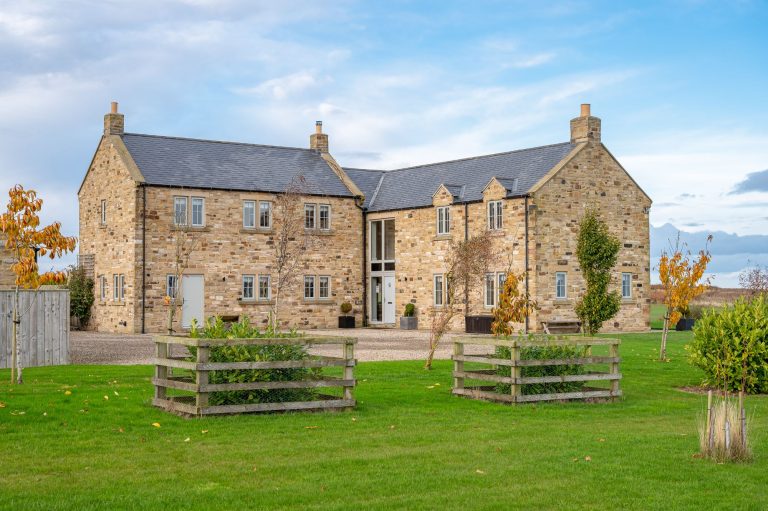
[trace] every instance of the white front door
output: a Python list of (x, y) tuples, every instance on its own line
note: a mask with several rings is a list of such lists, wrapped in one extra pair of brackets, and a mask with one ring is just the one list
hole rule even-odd
[(395, 277), (391, 275), (385, 275), (383, 279), (383, 307), (382, 322), (385, 323), (395, 323)]
[(204, 317), (204, 282), (203, 275), (183, 275), (181, 288), (182, 294), (182, 314), (181, 323), (183, 328), (189, 328), (194, 318), (200, 325), (203, 321)]

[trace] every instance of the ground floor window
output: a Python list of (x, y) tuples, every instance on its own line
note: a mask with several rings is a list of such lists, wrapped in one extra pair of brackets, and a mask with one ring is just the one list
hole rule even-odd
[(177, 289), (178, 289), (177, 283), (177, 279), (175, 275), (167, 275), (166, 282), (166, 296), (172, 299), (176, 298)]
[(242, 278), (242, 300), (253, 300), (254, 296), (254, 275), (244, 275)]
[(268, 275), (259, 275), (258, 286), (258, 296), (259, 300), (269, 300), (271, 297), (271, 277)]
[(444, 305), (444, 275), (440, 274), (436, 274), (434, 277), (434, 294), (434, 304), (437, 308)]
[(556, 272), (555, 286), (556, 288), (556, 299), (563, 299), (567, 298), (567, 293), (566, 289), (567, 285), (567, 276), (566, 272)]
[(319, 286), (319, 299), (330, 299), (330, 277), (326, 276), (321, 276), (318, 278)]
[(622, 298), (626, 299), (630, 299), (632, 296), (631, 290), (632, 274), (630, 273), (622, 273)]
[(315, 276), (304, 276), (304, 299), (310, 300), (315, 299)]

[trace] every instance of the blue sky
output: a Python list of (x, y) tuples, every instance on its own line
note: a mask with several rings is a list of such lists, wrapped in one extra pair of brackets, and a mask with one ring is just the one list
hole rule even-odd
[(669, 223), (688, 231), (721, 231), (741, 235), (766, 235), (765, 250), (732, 254), (712, 264), (720, 285), (733, 284), (738, 270), (749, 262), (768, 263), (768, 3), (747, 1), (593, 2), (364, 2), (146, 1), (74, 1), (64, 2), (0, 1), (0, 190), (19, 182), (38, 190), (46, 201), (46, 220), (60, 219), (66, 232), (77, 235), (77, 190), (102, 131), (102, 118), (111, 100), (119, 100), (127, 131), (305, 147), (315, 120), (322, 119), (335, 156), (343, 165), (385, 169), (559, 142), (568, 139), (568, 121), (585, 101), (603, 121), (603, 141), (654, 200), (650, 221), (657, 227)]

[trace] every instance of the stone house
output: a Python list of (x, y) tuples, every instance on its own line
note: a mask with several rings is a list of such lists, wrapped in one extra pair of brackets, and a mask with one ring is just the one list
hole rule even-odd
[[(100, 331), (155, 332), (164, 330), (168, 310), (163, 299), (171, 290), (175, 242), (181, 226), (199, 239), (181, 283), (183, 327), (193, 319), (215, 315), (248, 316), (255, 322), (266, 322), (274, 290), (272, 204), (299, 175), (306, 185), (302, 196), (305, 227), (316, 234), (317, 244), (308, 252), (298, 285), (284, 296), (281, 316), (288, 324), (304, 328), (336, 326), (340, 303), (352, 302), (357, 325), (395, 326), (406, 303), (414, 303), (423, 329), (432, 310), (441, 306), (445, 292), (444, 257), (451, 243), (490, 229), (500, 257), (466, 305), (470, 316), (489, 316), (496, 303), (505, 272), (529, 269), (525, 284), (541, 307), (529, 321), (530, 329), (540, 330), (542, 321), (575, 319), (574, 304), (584, 289), (575, 253), (579, 220), (587, 206), (596, 208), (623, 243), (613, 281), (622, 296), (622, 309), (606, 330), (639, 330), (648, 328), (650, 300), (649, 211), (652, 202), (601, 142), (601, 121), (583, 104), (581, 115), (571, 121), (569, 142), (389, 171), (341, 167), (329, 153), (328, 137), (318, 122), (307, 149), (124, 133), (124, 119), (113, 102), (113, 111), (105, 116), (104, 132), (79, 191), (81, 256), (92, 257), (97, 294), (91, 325)], [(463, 329), (463, 317), (453, 326)]]
[(0, 234), (0, 289), (5, 289), (14, 287), (16, 277), (11, 268), (15, 261), (14, 261), (12, 253), (5, 247), (6, 239)]

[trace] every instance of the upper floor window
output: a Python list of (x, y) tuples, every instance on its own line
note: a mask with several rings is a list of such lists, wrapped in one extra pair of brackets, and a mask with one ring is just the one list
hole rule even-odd
[(123, 301), (125, 294), (125, 281), (124, 274), (113, 274), (113, 301)]
[(330, 221), (331, 209), (330, 205), (325, 205), (321, 204), (319, 207), (319, 228), (322, 230), (330, 230)]
[(502, 201), (492, 201), (488, 202), (488, 230), (498, 230), (502, 229), (503, 224), (503, 220), (502, 207), (503, 209)]
[(183, 226), (187, 225), (187, 211), (188, 201), (187, 197), (174, 197), (174, 224), (179, 226)]
[(437, 235), (445, 235), (449, 234), (450, 230), (450, 209), (449, 206), (437, 207)]
[(315, 299), (315, 276), (304, 276), (304, 300), (310, 300)]
[(271, 297), (271, 279), (270, 275), (259, 275), (258, 280), (258, 296), (259, 300), (269, 300)]
[(272, 203), (268, 201), (259, 201), (259, 228), (271, 228), (272, 224)]
[(370, 222), (370, 249), (371, 271), (395, 271), (395, 223), (394, 219), (387, 219), (385, 220), (375, 220)]
[(441, 274), (436, 274), (433, 278), (433, 289), (434, 305), (437, 307), (444, 305), (444, 276)]
[(305, 204), (304, 209), (304, 225), (305, 229), (316, 229), (316, 204)]
[(330, 299), (330, 276), (319, 276), (318, 279), (318, 293), (319, 299)]
[(632, 297), (631, 287), (632, 277), (632, 273), (622, 273), (622, 298), (628, 299)]
[(563, 299), (567, 298), (567, 276), (566, 272), (556, 272), (555, 286), (556, 288), (556, 299)]
[(100, 213), (100, 221), (101, 225), (106, 225), (107, 221), (107, 201), (105, 200), (101, 200)]
[(254, 275), (244, 275), (242, 278), (242, 300), (254, 300)]
[(243, 228), (255, 228), (256, 202), (257, 201), (247, 200), (243, 202)]
[(192, 197), (192, 218), (191, 225), (195, 227), (200, 227), (204, 226), (204, 198), (198, 197)]

